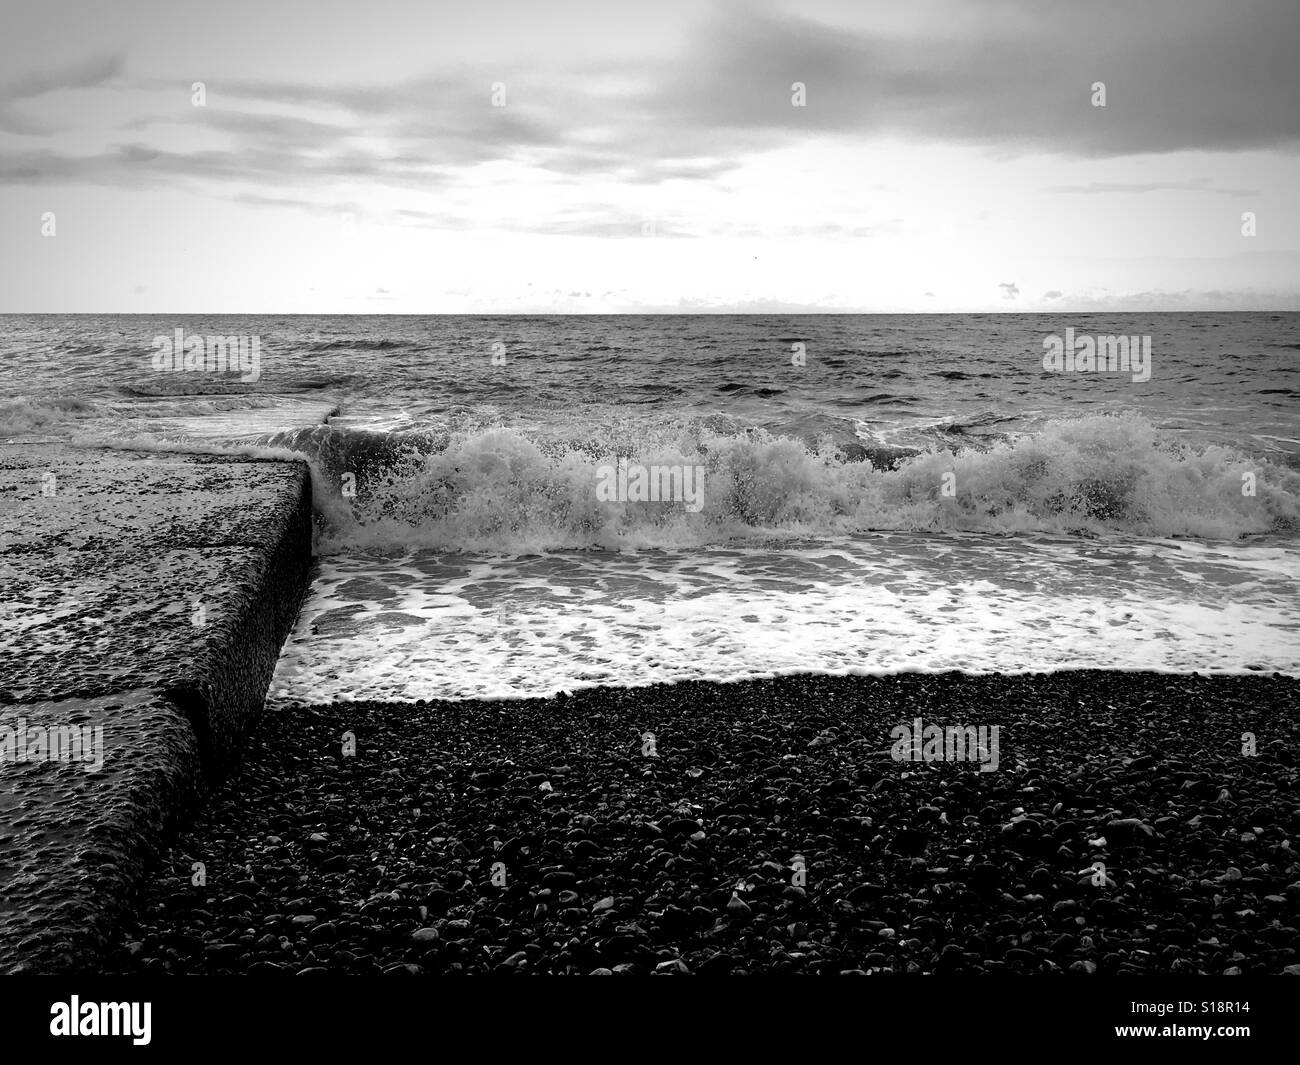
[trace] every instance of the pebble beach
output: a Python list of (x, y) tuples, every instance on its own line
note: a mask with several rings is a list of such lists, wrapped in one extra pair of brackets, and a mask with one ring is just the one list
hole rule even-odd
[[(1300, 974), (1300, 806), (1296, 792), (1300, 696), (1289, 678), (1071, 671), (1028, 675), (899, 674), (877, 677), (792, 676), (770, 680), (591, 689), (551, 699), (293, 706), (264, 717), (250, 736), (241, 769), (216, 788), (135, 901), (137, 914), (104, 968), (110, 974), (927, 974), (931, 973)], [(999, 725), (1000, 755), (996, 772), (965, 762), (902, 762), (891, 756), (890, 729), (921, 716), (928, 725)]]

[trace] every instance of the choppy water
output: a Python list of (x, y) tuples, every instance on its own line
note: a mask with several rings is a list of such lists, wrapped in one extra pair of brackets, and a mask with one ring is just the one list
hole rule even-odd
[[(17, 316), (0, 317), (0, 437), (301, 454), (314, 463), (322, 572), (277, 676), (273, 698), (536, 694), (571, 686), (802, 670), (1113, 668), (1295, 670), (1296, 534), (1300, 524), (1300, 315), (1289, 314), (503, 317)], [(1151, 336), (1151, 373), (1051, 373), (1043, 369), (1044, 336), (1075, 334)], [(258, 360), (224, 372), (158, 369), (155, 337), (257, 337)], [(597, 487), (621, 457), (630, 464), (698, 471), (699, 498), (610, 500)]]
[[(1300, 313), (1073, 315), (571, 316), (535, 317), (427, 316), (0, 316), (0, 395), (26, 398), (4, 412), (0, 433), (68, 416), (148, 417), (187, 409), (173, 397), (251, 394), (315, 398), (341, 406), (336, 425), (382, 429), (477, 428), (505, 423), (552, 439), (645, 420), (669, 424), (699, 416), (800, 436), (829, 432), (842, 442), (863, 435), (901, 444), (959, 443), (1037, 428), (1048, 418), (1135, 409), (1158, 426), (1196, 439), (1232, 441), (1265, 454), (1300, 452), (1295, 413), (1300, 390)], [(1131, 374), (1051, 374), (1042, 370), (1043, 338), (1069, 329), (1086, 335), (1150, 335), (1153, 365), (1149, 381), (1133, 382)], [(256, 382), (242, 381), (247, 374), (155, 371), (155, 337), (172, 337), (178, 328), (187, 336), (257, 336), (261, 361)], [(40, 410), (51, 396), (86, 404), (76, 412)], [(801, 344), (805, 365), (791, 364)]]

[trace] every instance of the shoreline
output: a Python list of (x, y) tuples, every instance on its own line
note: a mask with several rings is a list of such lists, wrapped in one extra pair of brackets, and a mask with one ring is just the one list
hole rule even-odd
[[(1019, 675), (899, 674), (876, 677), (795, 676), (764, 680), (581, 690), (567, 697), (504, 702), (338, 703), (268, 712), (251, 731), (242, 770), (218, 788), (133, 901), (136, 920), (107, 963), (107, 973), (825, 973), (1300, 973), (1300, 855), (1290, 842), (1300, 830), (1295, 790), (1300, 688), (1291, 677), (1075, 671)], [(929, 725), (1000, 725), (1000, 768), (983, 773), (968, 763), (898, 763), (889, 756), (890, 729), (921, 716)], [(1242, 733), (1254, 736), (1255, 754), (1243, 754)], [(654, 732), (655, 756), (645, 754), (644, 733)], [(355, 755), (344, 755), (345, 732), (355, 738)]]

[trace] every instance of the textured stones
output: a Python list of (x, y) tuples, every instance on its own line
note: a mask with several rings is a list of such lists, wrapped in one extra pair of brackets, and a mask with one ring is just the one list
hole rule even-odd
[[(1300, 739), (1300, 703), (1290, 681), (1071, 673), (1046, 677), (795, 678), (724, 686), (694, 684), (627, 692), (587, 691), (559, 702), (339, 706), (287, 711), (259, 734), (244, 775), (216, 797), (211, 822), (182, 841), (155, 884), (116, 964), (121, 971), (251, 971), (259, 962), (333, 972), (652, 974), (1005, 972), (1023, 974), (1278, 973), (1295, 964), (1295, 930), (1283, 929), (1300, 889), (1300, 854), (1284, 845), (1297, 820), (1286, 766), (1263, 757), (1246, 766), (1230, 742), (1244, 713), (1262, 733)], [(1002, 719), (1003, 770), (985, 775), (965, 765), (897, 766), (887, 758), (856, 764), (921, 699), (934, 706), (997, 705)], [(210, 853), (213, 866), (251, 864), (252, 894), (204, 893), (176, 886), (191, 853)], [(611, 743), (611, 735), (640, 735), (648, 718), (675, 741), (648, 777)], [(310, 757), (361, 713), (379, 759), (360, 757), (340, 775), (336, 759)], [(428, 736), (437, 734), (455, 757), (439, 757), (451, 802), (428, 800)], [(524, 777), (564, 765), (562, 800), (543, 804)], [(1160, 738), (1161, 759), (1141, 773), (1124, 764), (1143, 737)], [(323, 834), (346, 868), (303, 861), (310, 833)], [(290, 923), (297, 914), (337, 926), (338, 939), (316, 942)], [(1178, 759), (1216, 785), (1199, 798), (1183, 791)], [(510, 769), (495, 790), (474, 782), (509, 759)], [(237, 943), (244, 953), (219, 953), (221, 968), (202, 947), (206, 942)], [(808, 740), (833, 725), (838, 742), (809, 749)], [(1240, 813), (1213, 805), (1226, 786)], [(1241, 841), (1241, 823), (1261, 828), (1254, 841)], [(439, 931), (425, 944), (411, 939), (423, 927)], [(1017, 753), (1025, 754), (1033, 772), (1015, 769)], [(1199, 708), (1195, 722), (1178, 721), (1190, 705)], [(1276, 810), (1275, 829), (1254, 814)], [(1231, 752), (1207, 765), (1205, 750)], [(1106, 708), (1091, 701), (1104, 688)]]

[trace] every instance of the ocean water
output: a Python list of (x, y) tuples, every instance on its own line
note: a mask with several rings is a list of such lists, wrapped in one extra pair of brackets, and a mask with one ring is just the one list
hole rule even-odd
[[(68, 439), (90, 447), (136, 446), (301, 455), (312, 463), (318, 510), (318, 577), (272, 683), (271, 702), (373, 697), (400, 699), (539, 695), (582, 686), (795, 672), (1008, 671), (1094, 667), (1221, 671), (1300, 669), (1300, 403), (1300, 314), (1011, 315), (898, 316), (407, 317), (359, 316), (0, 316), (0, 440)], [(1052, 372), (1043, 368), (1045, 337), (1150, 337), (1150, 366), (1119, 372)], [(184, 337), (245, 338), (243, 364), (171, 368), (165, 349)], [(668, 499), (636, 496), (637, 469), (670, 473)]]

